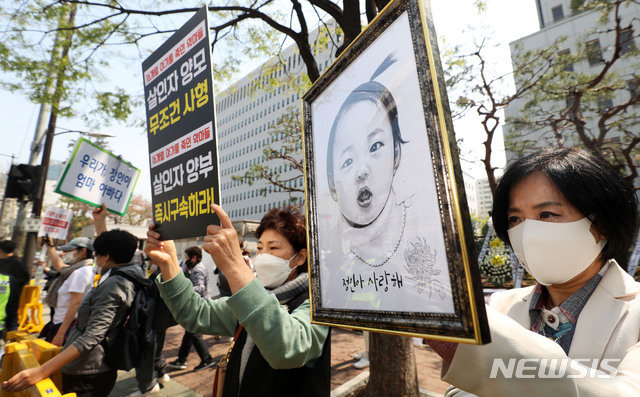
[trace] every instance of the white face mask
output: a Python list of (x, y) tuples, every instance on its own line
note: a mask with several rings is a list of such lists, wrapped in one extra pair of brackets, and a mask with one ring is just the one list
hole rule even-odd
[(297, 255), (297, 253), (291, 258), (288, 260), (283, 259), (270, 254), (263, 253), (256, 256), (253, 263), (258, 279), (265, 288), (273, 288), (282, 285), (289, 276), (292, 270), (289, 265), (291, 260)]
[(527, 219), (520, 224), (508, 230), (509, 239), (516, 256), (524, 265), (529, 273), (541, 284), (545, 286), (567, 282), (584, 271), (598, 256), (607, 242), (602, 238), (598, 243), (590, 231), (591, 223), (586, 217), (574, 222), (564, 223), (545, 222)]
[(76, 260), (73, 251), (70, 251), (66, 253), (63, 258), (63, 262), (66, 264), (75, 264)]

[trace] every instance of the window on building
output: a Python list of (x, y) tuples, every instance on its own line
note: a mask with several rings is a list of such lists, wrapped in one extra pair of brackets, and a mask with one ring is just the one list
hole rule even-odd
[(598, 101), (598, 105), (599, 109), (601, 112), (605, 112), (613, 106), (613, 103), (611, 98), (599, 98)]
[[(639, 90), (640, 84), (640, 80), (636, 79), (632, 79), (634, 80), (629, 81), (627, 85), (627, 89), (628, 89), (630, 95), (630, 99), (637, 98), (640, 94)], [(639, 105), (638, 104), (637, 102), (634, 106), (635, 106)]]
[(560, 62), (564, 64), (565, 64), (564, 71), (574, 71), (573, 63), (571, 63), (569, 59), (570, 53), (570, 49), (565, 49), (563, 50), (558, 52), (558, 57)]
[(632, 51), (635, 47), (635, 43), (633, 39), (633, 32), (632, 28), (628, 28), (620, 31), (620, 55), (624, 55)]
[(575, 102), (575, 98), (572, 96), (567, 96), (565, 99), (565, 103), (567, 108), (569, 108), (573, 106)]
[(587, 58), (591, 66), (604, 62), (604, 60), (600, 43), (598, 39), (597, 39), (586, 42)]

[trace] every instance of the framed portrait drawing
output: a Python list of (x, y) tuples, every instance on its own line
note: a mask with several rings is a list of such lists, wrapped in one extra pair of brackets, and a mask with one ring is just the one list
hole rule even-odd
[(313, 322), (381, 332), (420, 336), (457, 342), (481, 344), (490, 340), (479, 273), (473, 250), (472, 232), (435, 38), (433, 26), (421, 0), (396, 0), (388, 5), (303, 96), (305, 164), (312, 317)]

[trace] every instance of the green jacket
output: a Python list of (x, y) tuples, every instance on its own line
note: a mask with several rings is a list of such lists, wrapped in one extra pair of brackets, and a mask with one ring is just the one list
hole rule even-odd
[(224, 297), (213, 300), (203, 298), (193, 291), (191, 283), (180, 273), (164, 283), (157, 276), (156, 281), (161, 295), (167, 306), (177, 321), (187, 330), (194, 333), (233, 336), (238, 323), (244, 326), (265, 359), (275, 369), (297, 368), (310, 363), (321, 356), (324, 343), (328, 334), (329, 327), (310, 323), (310, 305), (308, 299), (290, 314), (284, 306), (279, 304), (275, 296), (267, 292), (256, 278), (230, 297)]

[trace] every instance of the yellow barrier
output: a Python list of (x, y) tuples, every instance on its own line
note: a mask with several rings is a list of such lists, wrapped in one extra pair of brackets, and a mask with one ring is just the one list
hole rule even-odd
[(20, 342), (24, 341), (28, 339), (33, 339), (36, 337), (33, 335), (23, 331), (19, 331), (15, 330), (17, 331), (9, 331), (6, 336), (6, 341), (7, 343), (12, 342)]
[[(61, 352), (63, 348), (52, 344), (45, 341), (41, 339), (34, 338), (24, 341), (28, 346), (38, 362), (42, 364), (54, 357)], [(62, 389), (62, 374), (59, 370), (53, 374), (50, 378), (58, 389)]]
[[(6, 381), (19, 372), (29, 368), (34, 368), (45, 362), (57, 354), (61, 349), (40, 339), (30, 339), (23, 343), (10, 343), (5, 346), (5, 352), (0, 373), (0, 381)], [(51, 378), (46, 378), (36, 383), (34, 386), (22, 391), (13, 393), (4, 390), (0, 390), (0, 397), (38, 397), (42, 396), (51, 397), (62, 397), (57, 386)], [(76, 393), (64, 394), (64, 397), (75, 397)], [(40, 361), (35, 357), (40, 356)]]
[(19, 326), (18, 331), (25, 331), (29, 333), (39, 333), (45, 325), (42, 316), (43, 306), (40, 300), (40, 286), (27, 285), (23, 287), (20, 299), (20, 303), (18, 311)]
[[(11, 331), (7, 333), (7, 342), (20, 342), (28, 346), (38, 362), (42, 364), (52, 358), (60, 352), (63, 348), (54, 345), (42, 339), (35, 338), (34, 335), (19, 331)], [(62, 379), (61, 372), (58, 371), (51, 377), (55, 385), (60, 389), (62, 386)]]

